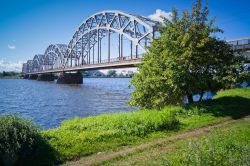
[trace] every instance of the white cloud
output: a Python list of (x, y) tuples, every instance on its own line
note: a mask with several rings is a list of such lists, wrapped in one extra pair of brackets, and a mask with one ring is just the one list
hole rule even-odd
[(21, 61), (15, 62), (10, 62), (3, 59), (0, 59), (0, 71), (16, 71), (20, 72), (22, 69), (22, 64), (25, 63)]
[(157, 9), (155, 13), (148, 16), (149, 18), (155, 21), (162, 22), (160, 23), (164, 23), (164, 19), (166, 19), (171, 20), (172, 18), (172, 13), (171, 12), (167, 12), (163, 10), (159, 9)]
[(10, 50), (16, 49), (16, 46), (14, 45), (8, 44), (8, 49), (12, 49)]

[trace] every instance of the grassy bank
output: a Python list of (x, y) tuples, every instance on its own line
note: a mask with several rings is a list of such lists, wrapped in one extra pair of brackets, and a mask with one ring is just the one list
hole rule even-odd
[(68, 160), (77, 159), (81, 157), (99, 154), (105, 152), (116, 151), (125, 146), (130, 146), (146, 142), (156, 138), (164, 137), (178, 133), (178, 132), (188, 130), (207, 125), (224, 121), (229, 118), (239, 118), (244, 116), (250, 114), (250, 89), (235, 89), (233, 90), (221, 91), (212, 100), (196, 104), (187, 105), (182, 107), (174, 106), (169, 106), (160, 111), (154, 110), (145, 110), (129, 113), (109, 114), (85, 118), (77, 118), (66, 121), (58, 128), (45, 131), (42, 133), (49, 141), (53, 148), (58, 152), (57, 157), (58, 161), (62, 162)]
[(209, 132), (207, 132), (198, 136), (191, 136), (187, 138), (182, 138), (177, 140), (173, 142), (163, 142), (140, 151), (136, 151), (133, 153), (127, 154), (98, 163), (94, 165), (98, 165), (164, 165), (171, 165), (176, 166), (189, 165), (196, 166), (200, 165), (213, 166), (222, 165), (226, 166), (245, 165), (249, 165), (250, 161), (250, 116), (248, 118), (231, 123), (219, 128), (213, 129)]
[[(105, 114), (93, 117), (83, 118), (75, 118), (71, 120), (64, 121), (58, 128), (43, 131), (39, 131), (28, 139), (21, 134), (17, 134), (16, 142), (19, 148), (13, 147), (9, 148), (15, 150), (17, 156), (11, 156), (12, 153), (8, 153), (9, 158), (16, 158), (22, 163), (26, 161), (25, 165), (44, 164), (45, 160), (48, 165), (58, 164), (72, 160), (78, 160), (83, 161), (89, 158), (94, 158), (100, 154), (104, 154), (123, 149), (125, 147), (132, 147), (155, 140), (157, 138), (167, 138), (182, 132), (201, 127), (225, 121), (229, 119), (235, 119), (250, 115), (250, 88), (237, 89), (222, 91), (217, 94), (213, 99), (208, 101), (181, 106), (168, 106), (161, 110), (142, 110), (134, 112), (111, 114)], [(30, 123), (19, 122), (18, 118), (7, 117), (2, 119), (3, 122), (0, 129), (6, 133), (6, 136), (0, 138), (0, 148), (2, 148), (2, 153), (0, 150), (0, 156), (5, 153), (5, 143), (1, 145), (1, 141), (8, 142), (13, 145), (12, 133), (30, 133)], [(171, 157), (176, 161), (180, 163), (184, 161), (179, 161), (178, 156), (169, 156), (166, 161), (172, 161)], [(28, 153), (21, 158), (23, 151), (31, 152), (33, 149), (35, 153)], [(166, 162), (161, 158), (155, 162)], [(29, 150), (27, 150), (27, 142), (29, 145)], [(249, 131), (245, 134), (249, 137)], [(117, 158), (114, 162), (121, 160)], [(184, 155), (192, 152), (184, 153)], [(27, 158), (31, 159), (28, 162)], [(146, 159), (151, 161), (151, 158)], [(138, 161), (139, 163), (144, 161)]]
[(60, 151), (59, 160), (61, 161), (68, 160), (80, 157), (89, 155), (100, 152), (107, 151), (118, 150), (120, 147), (139, 143), (143, 140), (148, 138), (153, 133), (164, 131), (170, 131), (179, 129), (180, 123), (172, 112), (178, 110), (178, 107), (173, 107), (160, 112), (156, 111), (141, 111), (128, 113), (112, 114), (100, 115), (100, 116), (84, 118), (85, 119), (77, 118), (65, 122), (58, 128), (49, 130), (44, 132), (44, 134), (49, 140), (52, 146), (56, 148), (59, 153)]

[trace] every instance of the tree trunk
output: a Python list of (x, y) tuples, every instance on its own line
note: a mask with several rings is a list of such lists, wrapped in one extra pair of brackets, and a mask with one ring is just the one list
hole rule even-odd
[(199, 102), (201, 102), (203, 97), (203, 94), (205, 93), (201, 93), (200, 95)]
[(188, 103), (193, 103), (193, 96), (191, 95), (187, 95), (188, 101)]

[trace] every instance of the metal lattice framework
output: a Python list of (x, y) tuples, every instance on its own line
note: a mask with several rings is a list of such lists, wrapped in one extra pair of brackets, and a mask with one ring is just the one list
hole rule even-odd
[(30, 72), (28, 73), (33, 72), (33, 60), (28, 60), (27, 63), (27, 72)]
[[(115, 10), (111, 10), (107, 11), (103, 11), (95, 14), (89, 17), (78, 27), (68, 45), (62, 44), (52, 44), (48, 46), (43, 55), (35, 55), (33, 60), (28, 60), (23, 66), (23, 73), (29, 73), (50, 70), (61, 68), (67, 68), (92, 64), (96, 64), (105, 63), (113, 61), (131, 60), (141, 58), (141, 55), (146, 52), (148, 46), (150, 45), (151, 39), (155, 37), (155, 34), (160, 24), (146, 17), (129, 14)], [(129, 43), (126, 49), (125, 47), (125, 42)], [(119, 51), (112, 51), (117, 47)], [(111, 56), (111, 52), (116, 55)], [(106, 55), (106, 59), (104, 58), (104, 54)]]
[(43, 70), (42, 66), (43, 68), (43, 55), (42, 54), (38, 54), (34, 56), (33, 60), (33, 64), (32, 68), (34, 72)]
[(27, 68), (27, 63), (23, 63), (22, 69), (22, 73), (28, 73)]
[[(150, 43), (150, 41), (154, 36), (155, 31), (157, 30), (158, 22), (153, 21), (148, 18), (129, 14), (119, 11), (112, 10), (110, 11), (103, 11), (95, 14), (87, 18), (79, 27), (74, 34), (72, 39), (69, 43), (67, 51), (67, 60), (65, 65), (70, 66), (74, 66), (87, 64), (102, 63), (102, 42), (105, 36), (107, 39), (107, 52), (108, 56), (107, 61), (110, 61), (111, 44), (110, 46), (111, 39), (110, 37), (113, 33), (117, 33), (119, 38), (117, 43), (118, 43), (119, 50), (117, 54), (119, 58), (123, 57), (123, 44), (124, 38), (128, 39), (131, 43), (130, 58), (138, 58), (138, 47), (145, 52), (147, 47)], [(97, 44), (97, 57), (94, 56), (95, 48)], [(135, 55), (133, 55), (133, 44), (135, 48)], [(91, 51), (93, 55), (91, 57)], [(75, 63), (71, 62), (74, 61)]]
[(66, 53), (67, 45), (63, 44), (50, 44), (45, 51), (43, 59), (43, 66), (44, 70), (48, 70), (52, 69), (59, 68), (63, 67), (64, 61), (64, 60), (66, 57)]

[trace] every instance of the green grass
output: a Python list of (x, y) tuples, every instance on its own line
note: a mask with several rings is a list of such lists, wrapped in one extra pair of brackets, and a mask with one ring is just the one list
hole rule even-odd
[(168, 156), (170, 165), (192, 165), (196, 166), (201, 165), (214, 166), (218, 165), (225, 166), (246, 165), (250, 165), (250, 118), (246, 121), (241, 121), (235, 124), (228, 126), (224, 130), (218, 129), (214, 130), (212, 133), (197, 139), (190, 140), (184, 143), (182, 147), (174, 153)]
[(136, 151), (130, 154), (126, 154), (106, 161), (95, 164), (96, 165), (143, 165), (147, 166), (152, 165), (162, 165), (181, 166), (185, 165), (200, 166), (206, 165), (207, 166), (216, 166), (218, 165), (223, 166), (250, 165), (250, 118), (247, 118), (222, 127), (217, 129), (213, 129), (211, 132), (205, 133), (198, 137), (197, 136), (186, 139), (180, 139), (173, 142), (164, 142), (140, 151)]
[(114, 114), (106, 114), (94, 117), (82, 118), (84, 119), (78, 118), (66, 121), (58, 128), (44, 131), (44, 135), (48, 138), (53, 147), (60, 153), (59, 160), (61, 161), (68, 160), (84, 156), (103, 151), (115, 150), (119, 147), (132, 144), (139, 143), (142, 139), (146, 138), (149, 134), (154, 132), (161, 131), (177, 130), (179, 128), (180, 124), (172, 112), (177, 111), (180, 107), (172, 107), (160, 112), (155, 110), (147, 111), (142, 111), (126, 113)]
[(192, 129), (223, 121), (229, 118), (239, 118), (244, 116), (250, 114), (250, 89), (236, 89), (232, 90), (222, 91), (217, 94), (213, 100), (194, 104), (187, 105), (182, 107), (178, 106), (169, 106), (160, 111), (154, 110), (143, 110), (135, 112), (114, 114), (108, 114), (85, 118), (77, 118), (63, 122), (61, 126), (57, 128), (45, 131), (43, 131), (43, 135), (48, 139), (52, 147), (58, 152), (57, 157), (57, 162), (63, 162), (69, 160), (78, 159), (85, 156), (95, 155), (101, 152), (117, 151), (118, 150), (125, 146), (130, 146), (146, 142), (156, 138), (164, 137), (178, 133), (178, 132)]

